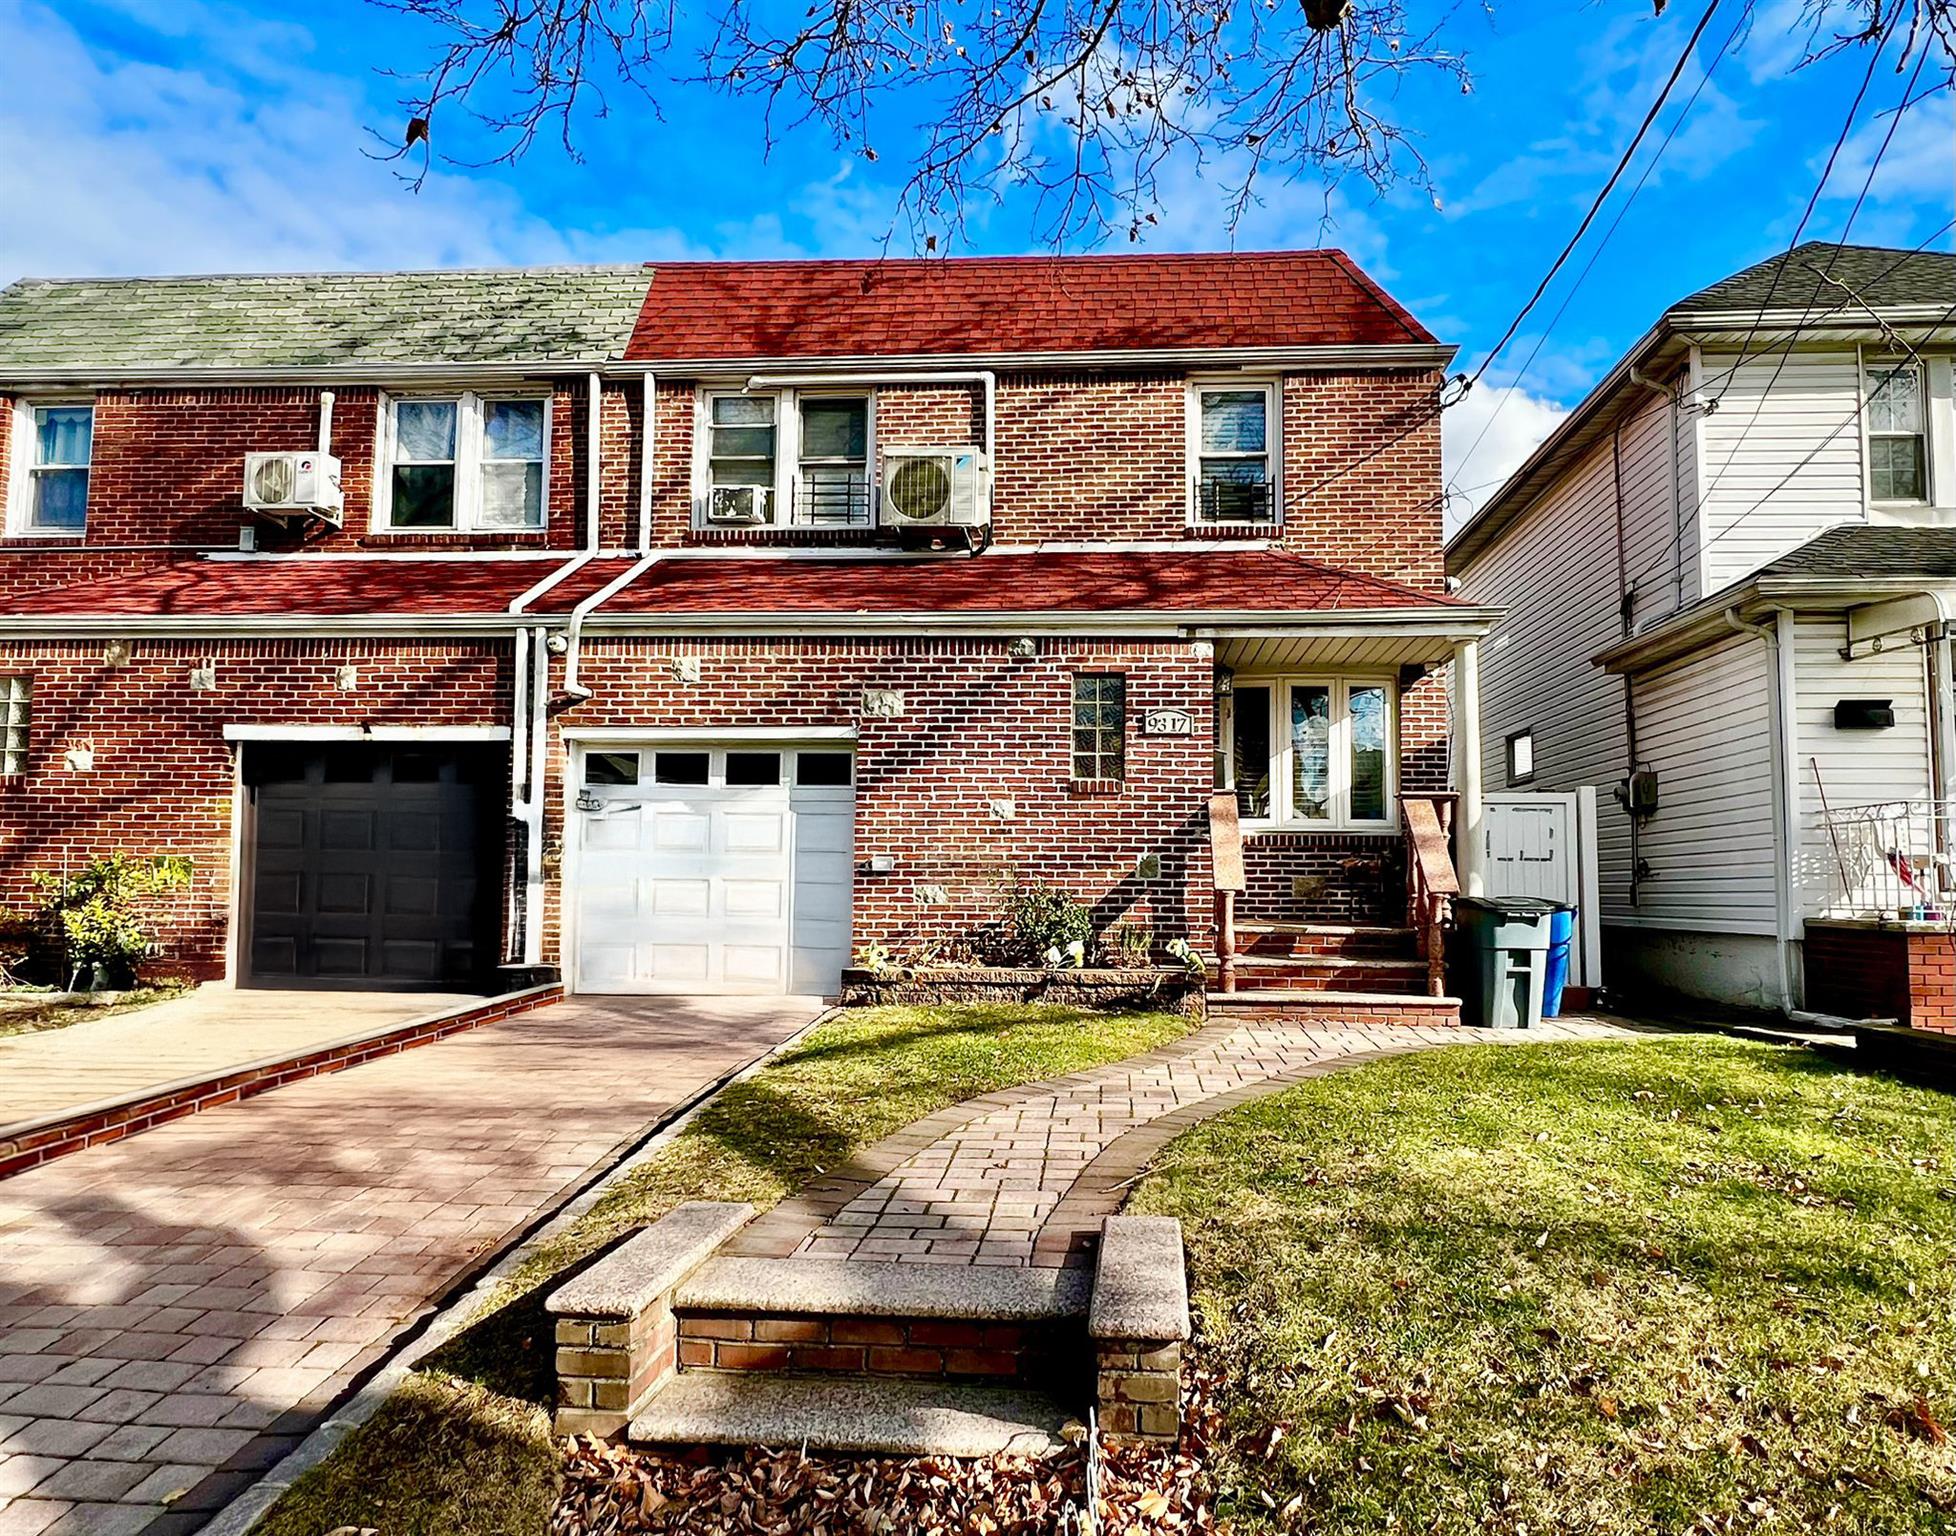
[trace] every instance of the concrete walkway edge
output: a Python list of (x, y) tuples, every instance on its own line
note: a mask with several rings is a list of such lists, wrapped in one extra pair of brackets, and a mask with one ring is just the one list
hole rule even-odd
[(637, 1144), (576, 1194), (521, 1233), (472, 1278), (462, 1277), (455, 1292), (362, 1383), (297, 1446), (201, 1527), (196, 1536), (246, 1536), (293, 1483), (332, 1454), (351, 1433), (369, 1421), (422, 1360), (435, 1353), (479, 1318), (483, 1306), (536, 1249), (556, 1239), (598, 1204), (609, 1190), (668, 1147), (717, 1094), (761, 1071), (795, 1047), (839, 1010), (827, 1007), (788, 1038), (700, 1089), (649, 1127)]
[(358, 1032), (148, 1088), (0, 1126), (0, 1180), (88, 1146), (118, 1140), (187, 1115), (254, 1096), (289, 1083), (331, 1073), (556, 1002), (564, 996), (562, 984), (554, 983), (484, 997), (473, 1003)]

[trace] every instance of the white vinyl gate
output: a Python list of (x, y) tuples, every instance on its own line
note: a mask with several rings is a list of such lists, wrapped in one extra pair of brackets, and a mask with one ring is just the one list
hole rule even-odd
[(1594, 988), (1602, 986), (1595, 789), (1586, 787), (1573, 792), (1505, 793), (1486, 796), (1484, 807), (1486, 838), (1485, 877), (1489, 896), (1525, 896), (1569, 903), (1579, 909), (1569, 983)]

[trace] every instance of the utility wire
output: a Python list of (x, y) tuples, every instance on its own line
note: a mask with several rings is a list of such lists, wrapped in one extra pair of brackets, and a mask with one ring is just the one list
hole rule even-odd
[(1664, 84), (1608, 179), (1593, 201), (1577, 228), (1538, 285), (1468, 381), (1469, 388), (1480, 380), (1532, 310), (1585, 234), (1625, 171), (1668, 98), (1722, 0), (1712, 0), (1695, 27)]
[[(1594, 250), (1519, 369), (1506, 387), (1511, 393), (1504, 393), (1459, 463), (1455, 475), (1465, 470), (1500, 414), (1513, 397), (1512, 391), (1519, 386), (1583, 285), (1683, 125), (1723, 58), (1729, 53), (1751, 16), (1752, 0), (1747, 0), (1737, 21), (1719, 49), (1708, 62), (1701, 77)], [(1461, 488), (1449, 481), (1448, 491), (1466, 494), (1485, 486)], [(1497, 484), (1508, 477), (1501, 476), (1485, 484)]]

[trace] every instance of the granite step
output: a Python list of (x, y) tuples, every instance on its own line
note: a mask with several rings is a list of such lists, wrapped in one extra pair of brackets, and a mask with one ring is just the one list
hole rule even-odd
[(1049, 1394), (1024, 1389), (934, 1382), (685, 1370), (668, 1382), (630, 1424), (631, 1441), (654, 1445), (753, 1445), (889, 1455), (935, 1455), (976, 1459), (1006, 1453), (1039, 1456), (1057, 1452), (1065, 1443), (1061, 1430), (1078, 1419)]
[(1212, 1019), (1334, 1025), (1351, 1024), (1402, 1024), (1452, 1026), (1461, 1024), (1461, 999), (1450, 996), (1434, 997), (1424, 993), (1309, 990), (1274, 988), (1254, 988), (1226, 993), (1211, 989), (1205, 996), (1207, 1012)]
[(675, 1289), (672, 1305), (677, 1312), (741, 1313), (769, 1317), (808, 1316), (935, 1319), (1004, 1324), (1084, 1320), (1093, 1282), (1084, 1270), (938, 1265), (845, 1259), (717, 1257), (700, 1266)]

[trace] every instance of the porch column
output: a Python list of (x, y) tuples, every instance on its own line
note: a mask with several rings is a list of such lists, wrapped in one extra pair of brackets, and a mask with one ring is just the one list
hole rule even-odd
[(1458, 641), (1453, 648), (1452, 667), (1455, 696), (1455, 785), (1458, 795), (1458, 838), (1459, 872), (1462, 891), (1471, 897), (1486, 894), (1481, 860), (1484, 843), (1482, 784), (1482, 750), (1478, 666), (1478, 640)]

